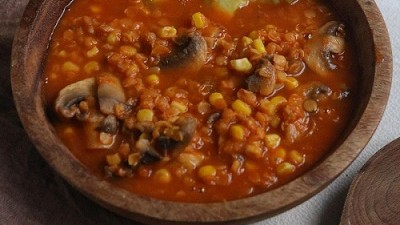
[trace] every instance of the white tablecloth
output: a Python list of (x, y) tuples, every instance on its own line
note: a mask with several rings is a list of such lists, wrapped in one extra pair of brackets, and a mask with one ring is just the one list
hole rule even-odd
[(399, 112), (400, 106), (400, 76), (400, 18), (399, 14), (400, 6), (400, 0), (375, 0), (384, 17), (390, 36), (393, 54), (393, 82), (388, 104), (382, 120), (378, 128), (367, 146), (353, 164), (329, 186), (321, 192), (309, 200), (298, 206), (282, 214), (258, 223), (256, 225), (335, 225), (339, 224), (340, 219), (348, 189), (354, 176), (367, 161), (372, 156), (384, 146), (396, 138), (400, 137), (400, 116)]

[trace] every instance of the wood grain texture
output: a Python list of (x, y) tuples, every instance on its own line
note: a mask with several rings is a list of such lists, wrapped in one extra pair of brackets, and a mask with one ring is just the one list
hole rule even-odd
[(233, 201), (217, 203), (195, 204), (163, 201), (139, 196), (116, 187), (105, 181), (92, 175), (68, 150), (56, 135), (53, 128), (46, 117), (45, 108), (41, 93), (41, 86), (42, 65), (47, 53), (47, 46), (52, 30), (63, 10), (70, 0), (32, 0), (29, 4), (15, 38), (12, 57), (12, 82), (13, 94), (20, 117), (27, 132), (40, 153), (46, 160), (61, 176), (84, 194), (101, 205), (117, 213), (132, 219), (147, 223), (159, 224), (214, 223), (246, 223), (275, 215), (294, 207), (322, 190), (350, 165), (368, 142), (375, 130), (383, 114), (388, 97), (390, 88), (392, 71), (392, 59), (387, 31), (382, 18), (374, 2), (370, 0), (346, 0), (328, 1), (343, 17), (356, 41), (355, 46), (360, 57), (361, 83), (359, 100), (350, 123), (335, 147), (321, 162), (300, 177), (281, 187), (256, 196)]
[(1, 5), (0, 14), (0, 43), (3, 43), (4, 40), (12, 40), (13, 36), (18, 25), (20, 19), (22, 15), (24, 7), (28, 4), (28, 0), (17, 0), (13, 1), (5, 0), (0, 0), (0, 7)]
[(400, 163), (400, 140), (399, 138), (386, 146), (372, 157), (363, 167), (353, 181), (348, 194), (341, 220), (341, 225), (373, 225), (380, 224), (397, 225), (400, 221)]

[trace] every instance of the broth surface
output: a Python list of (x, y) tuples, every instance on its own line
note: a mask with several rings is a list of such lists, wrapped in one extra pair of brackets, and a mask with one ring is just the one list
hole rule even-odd
[[(292, 180), (314, 165), (331, 149), (342, 133), (356, 103), (358, 74), (349, 34), (336, 15), (322, 2), (314, 0), (286, 1), (276, 4), (261, 0), (250, 1), (230, 13), (222, 9), (215, 1), (193, 0), (168, 1), (164, 0), (75, 0), (66, 10), (53, 34), (44, 71), (44, 95), (49, 107), (51, 120), (59, 136), (79, 161), (95, 174), (118, 186), (137, 194), (166, 200), (186, 202), (211, 202), (237, 199), (258, 194), (275, 188)], [(58, 102), (66, 95), (60, 107)]]

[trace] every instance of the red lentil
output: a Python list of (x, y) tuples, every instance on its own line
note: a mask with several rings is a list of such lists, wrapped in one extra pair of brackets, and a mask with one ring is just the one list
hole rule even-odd
[[(331, 74), (321, 74), (312, 66), (310, 56), (317, 41), (319, 30), (326, 22), (339, 19), (317, 0), (300, 0), (292, 5), (286, 3), (270, 4), (256, 0), (230, 14), (225, 14), (208, 1), (198, 0), (175, 1), (75, 0), (62, 17), (52, 37), (43, 79), (46, 99), (50, 106), (56, 104), (54, 125), (59, 136), (70, 150), (90, 171), (116, 185), (138, 194), (167, 200), (189, 202), (210, 202), (237, 199), (271, 190), (293, 179), (311, 167), (329, 151), (342, 132), (351, 114), (351, 106), (355, 102), (358, 77), (350, 42), (347, 37), (344, 51), (332, 50), (332, 58), (327, 63), (332, 67)], [(91, 93), (90, 98), (68, 108), (57, 108), (57, 101), (63, 88), (90, 77), (96, 78), (95, 86), (88, 86), (85, 93)], [(169, 63), (175, 59), (169, 56), (182, 49), (188, 40), (197, 43), (195, 55), (179, 59), (176, 65)], [(106, 75), (110, 80), (99, 84), (98, 78)], [(272, 92), (262, 91), (263, 85), (271, 85)], [(98, 105), (108, 105), (107, 114), (100, 110)], [(338, 28), (336, 35), (343, 35)]]

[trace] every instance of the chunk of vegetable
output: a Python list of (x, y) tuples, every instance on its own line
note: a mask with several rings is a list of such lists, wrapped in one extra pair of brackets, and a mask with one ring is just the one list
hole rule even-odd
[(242, 114), (248, 116), (252, 113), (252, 110), (250, 106), (246, 103), (239, 99), (236, 99), (232, 104), (232, 108), (234, 111)]
[(230, 132), (232, 136), (233, 137), (237, 140), (243, 140), (245, 137), (245, 132), (243, 126), (237, 124), (230, 126)]
[(192, 26), (193, 24), (196, 28), (201, 29), (207, 27), (208, 23), (207, 19), (206, 18), (202, 13), (198, 12), (192, 15)]
[(138, 111), (137, 116), (137, 120), (140, 122), (152, 121), (153, 120), (154, 112), (150, 109), (142, 109)]
[(244, 7), (248, 5), (249, 1), (250, 0), (213, 0), (212, 3), (211, 3), (214, 8), (215, 9), (220, 11), (227, 15), (227, 16), (232, 17), (237, 10)]
[(246, 73), (250, 72), (252, 69), (252, 65), (250, 61), (246, 58), (243, 58), (239, 59), (231, 60), (230, 63), (232, 68), (239, 72)]

